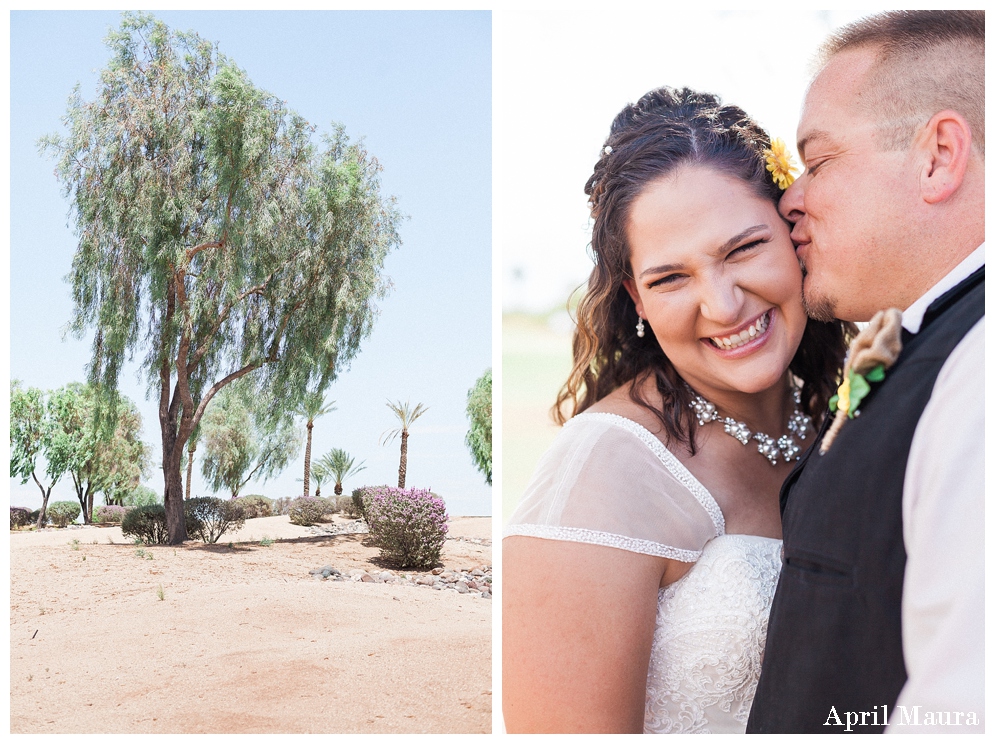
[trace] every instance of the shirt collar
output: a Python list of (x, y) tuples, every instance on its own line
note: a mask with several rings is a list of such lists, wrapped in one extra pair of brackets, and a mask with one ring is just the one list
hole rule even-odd
[(979, 268), (985, 265), (985, 244), (983, 243), (965, 258), (951, 271), (902, 313), (902, 326), (911, 333), (918, 333), (927, 309), (931, 303), (947, 291), (953, 288)]

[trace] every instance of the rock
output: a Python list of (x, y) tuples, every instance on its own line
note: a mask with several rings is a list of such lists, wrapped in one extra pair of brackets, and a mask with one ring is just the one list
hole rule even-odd
[(459, 593), (464, 594), (468, 592), (469, 590), (468, 584), (461, 580), (455, 583), (455, 588)]
[(363, 572), (359, 579), (360, 581), (369, 583), (370, 582), (375, 582), (378, 580), (367, 572)]
[(434, 575), (438, 575), (442, 574), (445, 569), (444, 567), (437, 567), (432, 569), (431, 573)]

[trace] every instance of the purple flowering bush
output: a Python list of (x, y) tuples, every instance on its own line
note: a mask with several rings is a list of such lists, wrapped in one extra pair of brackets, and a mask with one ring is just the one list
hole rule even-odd
[(94, 508), (93, 517), (94, 522), (100, 524), (118, 524), (122, 522), (124, 517), (128, 510), (126, 507), (115, 505), (100, 505)]
[(298, 497), (291, 502), (288, 512), (291, 523), (302, 526), (310, 526), (316, 524), (322, 520), (326, 512), (327, 507), (327, 503), (325, 499), (312, 497)]
[(444, 502), (426, 489), (400, 489), (388, 486), (363, 488), (363, 504), (373, 543), (380, 548), (382, 558), (400, 567), (429, 568), (439, 563), (448, 528), (448, 517)]

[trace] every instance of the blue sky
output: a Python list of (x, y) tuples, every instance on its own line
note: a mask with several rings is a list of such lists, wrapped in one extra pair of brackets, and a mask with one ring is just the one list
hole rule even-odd
[[(452, 514), (491, 514), (491, 489), (474, 468), (464, 443), (466, 391), (491, 363), (491, 28), (489, 12), (156, 12), (172, 29), (191, 30), (216, 43), (258, 86), (278, 96), (325, 132), (335, 120), (382, 162), (382, 192), (397, 197), (400, 210), (410, 217), (401, 226), (402, 245), (385, 262), (395, 289), (380, 305), (381, 316), (361, 352), (326, 393), (338, 409), (315, 422), (313, 455), (339, 446), (368, 466), (345, 487), (396, 482), (399, 444), (379, 446), (380, 435), (397, 421), (386, 405), (387, 399), (424, 403), (429, 409), (411, 428), (407, 485), (430, 488), (445, 499)], [(72, 310), (66, 277), (76, 245), (73, 226), (67, 223), (68, 205), (53, 174), (54, 163), (37, 152), (38, 137), (60, 130), (68, 96), (78, 81), (85, 100), (94, 98), (98, 73), (109, 57), (102, 38), (121, 21), (119, 12), (11, 12), (10, 28), (10, 377), (47, 390), (84, 378), (91, 342), (62, 336)], [(155, 403), (146, 399), (134, 365), (122, 375), (121, 390), (139, 404), (144, 420), (144, 438), (154, 449), (149, 485), (162, 492), (161, 453)], [(243, 489), (276, 497), (300, 492), (304, 453), (278, 478)], [(38, 487), (11, 479), (11, 505), (40, 506)], [(55, 500), (75, 498), (68, 476), (52, 491)], [(194, 493), (209, 495), (197, 471)]]

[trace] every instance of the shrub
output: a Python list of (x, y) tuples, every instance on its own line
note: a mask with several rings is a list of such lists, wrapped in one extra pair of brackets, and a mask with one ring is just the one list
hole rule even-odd
[(446, 508), (443, 502), (424, 489), (402, 489), (386, 486), (367, 489), (364, 495), (366, 518), (368, 522), (373, 543), (380, 548), (382, 558), (402, 567), (428, 568), (438, 564), (448, 528)]
[[(11, 530), (32, 524), (31, 517), (32, 512), (28, 508), (22, 507), (10, 507), (10, 528)], [(37, 521), (37, 513), (34, 520)]]
[(65, 527), (76, 520), (79, 516), (81, 512), (81, 508), (78, 503), (69, 501), (58, 501), (49, 505), (48, 510), (48, 514), (50, 521), (58, 527)]
[(291, 523), (303, 526), (309, 526), (315, 524), (321, 520), (325, 513), (326, 504), (326, 500), (313, 497), (299, 497), (292, 501), (289, 508), (289, 514)]
[(334, 496), (327, 498), (321, 497), (320, 500), (325, 502), (324, 509), (324, 514), (329, 516), (338, 513), (340, 510), (338, 503), (338, 498)]
[(129, 510), (126, 507), (114, 505), (101, 505), (94, 508), (93, 517), (93, 522), (101, 524), (120, 524)]
[(131, 491), (125, 494), (122, 499), (123, 505), (127, 507), (145, 506), (155, 504), (162, 504), (162, 496), (158, 492), (147, 486), (139, 484)]
[(238, 500), (242, 507), (245, 515), (245, 519), (268, 517), (273, 515), (273, 500), (260, 495), (249, 495), (244, 497), (240, 497)]
[(225, 532), (239, 530), (245, 523), (245, 514), (239, 499), (225, 500), (212, 497), (198, 497), (184, 501), (184, 512), (187, 519), (187, 530), (189, 535), (200, 539), (207, 543), (216, 543)]
[[(29, 516), (30, 524), (35, 525), (38, 521), (41, 514), (41, 510), (37, 509), (32, 511)], [(46, 516), (44, 522), (45, 523), (49, 522), (48, 516), (46, 511)]]
[(372, 490), (371, 487), (363, 487), (355, 489), (352, 493), (352, 498), (354, 506), (354, 512), (359, 516), (364, 518), (366, 517), (364, 499), (366, 493)]
[(164, 505), (150, 504), (133, 508), (126, 513), (122, 521), (121, 528), (124, 536), (137, 538), (146, 544), (165, 544), (168, 540)]
[(344, 516), (352, 518), (357, 518), (361, 515), (355, 504), (354, 500), (352, 496), (339, 496), (337, 502), (337, 506), (339, 510)]

